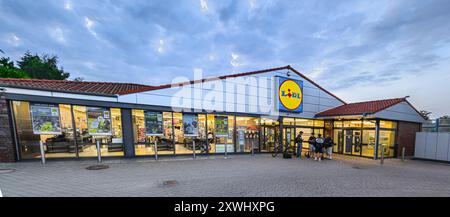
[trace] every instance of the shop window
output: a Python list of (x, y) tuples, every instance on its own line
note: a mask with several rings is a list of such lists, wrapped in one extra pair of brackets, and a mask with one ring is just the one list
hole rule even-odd
[(314, 120), (314, 127), (324, 127), (325, 123), (324, 125), (324, 120)]
[(385, 121), (381, 120), (380, 123), (380, 128), (391, 129), (396, 129), (397, 127), (397, 123), (392, 121)]
[[(13, 101), (13, 109), (15, 117), (16, 128), (20, 146), (21, 158), (24, 159), (40, 158), (40, 141), (44, 143), (45, 158), (53, 158), (76, 157), (76, 149), (73, 132), (71, 110), (70, 105), (52, 105), (31, 103), (35, 108), (34, 118), (32, 118), (32, 111), (30, 111), (30, 103), (22, 101)], [(52, 110), (49, 108), (53, 108), (53, 114), (46, 112)]]
[(376, 127), (375, 120), (364, 120), (363, 123), (363, 127), (366, 128), (374, 128)]
[(78, 146), (79, 157), (97, 157), (97, 149), (96, 142), (99, 141), (100, 143), (101, 156), (124, 156), (123, 147), (122, 131), (121, 122), (121, 113), (120, 109), (116, 108), (111, 109), (107, 108), (79, 106), (73, 106), (73, 111), (75, 120), (76, 134), (76, 138)]
[(297, 136), (301, 130), (303, 132), (303, 136), (302, 137), (303, 141), (302, 145), (303, 149), (309, 149), (309, 145), (308, 140), (309, 138), (312, 134), (314, 130), (312, 129), (314, 128), (296, 128), (296, 135), (294, 136)]
[(150, 138), (146, 136), (144, 110), (139, 110), (133, 109), (132, 112), (133, 130), (134, 134), (135, 156), (155, 155), (154, 140), (150, 142)]
[(283, 125), (288, 126), (292, 126), (296, 124), (295, 119), (293, 118), (288, 118), (284, 117), (283, 120)]
[(384, 148), (384, 156), (387, 157), (394, 157), (394, 153), (395, 135), (395, 131), (392, 131), (380, 130), (379, 134), (379, 146), (378, 157), (381, 157), (382, 152), (381, 150), (381, 146), (385, 147)]
[(354, 120), (350, 121), (343, 121), (343, 127), (348, 128), (361, 128), (362, 126), (362, 121), (360, 120)]
[(310, 127), (314, 126), (314, 120), (310, 119), (304, 119), (296, 118), (295, 121), (295, 125), (300, 126), (312, 126)]
[(238, 117), (237, 115), (236, 120), (236, 152), (251, 152), (253, 147), (255, 153), (259, 150), (259, 118), (253, 117)]
[(270, 126), (274, 126), (279, 124), (278, 121), (270, 118), (261, 118), (261, 125)]
[(152, 141), (153, 143), (155, 138), (158, 142), (157, 143), (158, 146), (157, 149), (158, 155), (173, 155), (175, 150), (173, 141), (174, 137), (174, 132), (172, 114), (171, 112), (163, 112), (163, 135), (161, 136), (156, 136)]
[(375, 139), (376, 133), (375, 135), (375, 130), (363, 130), (362, 143), (362, 156), (368, 157), (372, 157), (374, 156), (375, 148)]
[(334, 127), (337, 128), (342, 128), (343, 126), (343, 121), (334, 121)]

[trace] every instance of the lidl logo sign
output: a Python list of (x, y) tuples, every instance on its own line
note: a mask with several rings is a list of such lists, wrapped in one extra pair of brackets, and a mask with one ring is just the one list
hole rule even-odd
[(294, 112), (301, 113), (303, 110), (303, 82), (298, 80), (291, 79), (282, 77), (278, 77), (278, 110), (281, 111)]

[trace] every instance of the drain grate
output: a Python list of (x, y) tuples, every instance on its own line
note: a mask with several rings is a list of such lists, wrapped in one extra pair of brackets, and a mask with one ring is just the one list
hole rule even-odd
[(163, 182), (163, 186), (167, 186), (170, 187), (177, 185), (179, 183), (175, 180), (167, 180)]
[(365, 169), (362, 167), (358, 166), (354, 166), (351, 168), (356, 169)]
[(107, 165), (94, 165), (86, 167), (87, 170), (98, 170), (107, 169), (110, 167)]
[(14, 169), (0, 169), (0, 174), (11, 173), (17, 171)]

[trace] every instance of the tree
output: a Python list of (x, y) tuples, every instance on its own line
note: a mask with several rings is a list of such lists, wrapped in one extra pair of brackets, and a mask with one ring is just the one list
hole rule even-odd
[(51, 56), (47, 54), (40, 56), (36, 54), (32, 55), (28, 50), (21, 58), (19, 61), (17, 61), (19, 68), (20, 69), (30, 75), (30, 77), (39, 79), (62, 80), (66, 80), (70, 75), (69, 73), (64, 71), (62, 67), (58, 69), (57, 63), (58, 65), (58, 57), (55, 55)]
[(74, 82), (75, 81), (81, 82), (85, 80), (85, 78), (83, 77), (78, 77), (74, 78)]
[(31, 78), (27, 73), (19, 69), (14, 66), (14, 62), (12, 61), (8, 58), (2, 57), (0, 60), (0, 77), (5, 78)]
[(430, 116), (432, 112), (429, 112), (425, 110), (421, 110), (420, 113), (421, 116), (426, 120), (430, 120)]

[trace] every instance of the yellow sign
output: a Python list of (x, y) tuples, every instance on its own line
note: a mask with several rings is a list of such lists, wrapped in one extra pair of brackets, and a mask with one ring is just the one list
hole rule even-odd
[(287, 79), (280, 82), (278, 93), (280, 102), (285, 109), (288, 110), (297, 110), (301, 107), (303, 98), (302, 89), (298, 83), (296, 81)]

